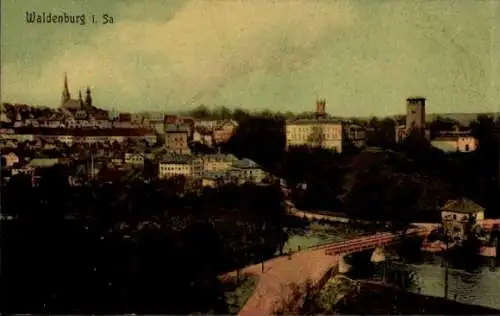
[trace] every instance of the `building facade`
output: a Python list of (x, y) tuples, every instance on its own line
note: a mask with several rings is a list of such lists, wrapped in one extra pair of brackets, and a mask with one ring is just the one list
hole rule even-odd
[(325, 112), (326, 100), (321, 99), (316, 102), (316, 119), (308, 119), (288, 120), (286, 123), (285, 133), (286, 141), (286, 147), (297, 146), (302, 146), (319, 147), (333, 150), (340, 153), (347, 140), (351, 140), (354, 145), (361, 147), (365, 146), (366, 140), (366, 134), (363, 126), (335, 120), (328, 119)]
[(476, 150), (478, 146), (478, 140), (472, 136), (471, 136), (469, 132), (459, 132), (455, 133), (442, 133), (442, 135), (435, 137), (431, 140), (431, 145), (445, 152), (461, 152), (463, 153), (472, 152)]
[(160, 163), (158, 169), (159, 174), (158, 175), (160, 179), (166, 179), (178, 176), (183, 176), (187, 178), (201, 178), (202, 175), (203, 163), (201, 159), (197, 157), (186, 155), (173, 155), (169, 157), (164, 157)]
[(189, 141), (189, 130), (187, 126), (180, 124), (168, 124), (165, 129), (165, 148), (170, 152), (180, 154), (190, 154)]
[(223, 172), (231, 169), (233, 165), (238, 159), (233, 155), (217, 154), (212, 155), (205, 155), (202, 157), (203, 163), (203, 172)]

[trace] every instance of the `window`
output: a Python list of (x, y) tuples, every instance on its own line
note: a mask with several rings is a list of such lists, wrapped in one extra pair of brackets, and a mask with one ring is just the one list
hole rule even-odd
[(465, 147), (465, 151), (468, 152), (469, 150), (469, 144), (466, 144)]

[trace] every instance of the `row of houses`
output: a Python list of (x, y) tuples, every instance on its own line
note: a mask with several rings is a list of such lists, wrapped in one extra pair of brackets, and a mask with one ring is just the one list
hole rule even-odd
[(179, 176), (195, 179), (201, 179), (203, 186), (214, 187), (222, 183), (226, 183), (231, 182), (240, 184), (245, 182), (260, 183), (266, 178), (267, 174), (260, 166), (251, 160), (246, 158), (239, 160), (234, 155), (217, 154), (212, 155), (195, 156), (185, 155), (173, 155), (163, 157), (159, 163), (158, 168), (158, 178), (163, 179)]
[(47, 130), (39, 129), (30, 130), (29, 132), (34, 132), (37, 134), (31, 133), (26, 133), (28, 130), (20, 131), (25, 133), (17, 133), (14, 129), (0, 129), (0, 140), (8, 140), (20, 142), (30, 141), (59, 142), (69, 145), (77, 143), (84, 143), (89, 144), (96, 143), (115, 142), (122, 143), (127, 140), (144, 141), (150, 144), (153, 144), (157, 142), (157, 137), (155, 133), (149, 130), (143, 129), (112, 129), (90, 130), (79, 130), (71, 131), (60, 129), (54, 129), (49, 132)]
[(13, 122), (13, 127), (17, 128), (21, 127), (44, 128), (62, 128), (71, 129), (94, 128), (99, 129), (122, 128), (133, 128), (152, 127), (147, 123), (136, 124), (131, 122), (112, 121), (105, 119), (80, 119), (68, 118), (63, 121), (57, 120), (47, 120), (27, 119), (23, 121), (17, 121)]
[[(218, 185), (231, 182), (239, 184), (247, 182), (260, 183), (267, 177), (267, 173), (257, 164), (249, 159), (239, 159), (232, 155), (226, 154), (200, 155), (202, 156), (171, 154), (167, 154), (157, 158), (147, 154), (141, 153), (126, 153), (121, 157), (117, 157), (106, 159), (106, 164), (120, 169), (127, 168), (142, 168), (147, 160), (157, 164), (158, 179), (167, 179), (180, 176), (195, 180), (201, 180), (203, 186), (215, 187)], [(4, 161), (3, 168), (11, 169), (11, 174), (14, 175), (22, 173), (34, 175), (37, 169), (49, 167), (59, 163), (69, 163), (72, 159), (62, 158), (41, 158), (27, 159), (18, 157), (12, 152), (2, 156)], [(92, 160), (92, 170), (88, 171), (94, 175), (98, 175), (99, 170), (93, 166), (97, 161)]]

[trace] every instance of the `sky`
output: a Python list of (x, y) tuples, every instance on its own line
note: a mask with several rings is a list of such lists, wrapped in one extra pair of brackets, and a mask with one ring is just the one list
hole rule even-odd
[[(203, 0), (140, 0), (3, 0), (2, 5), (1, 50), (1, 101), (59, 107), (64, 75), (68, 74), (70, 92), (75, 99), (79, 90), (91, 86), (96, 107), (121, 111), (160, 111), (171, 112), (193, 108), (201, 104), (253, 110), (290, 111), (296, 112), (313, 111), (317, 97), (327, 98), (327, 112), (336, 116), (382, 116), (404, 113), (406, 98), (413, 96), (427, 97), (427, 113), (480, 112), (497, 112), (500, 104), (500, 1), (458, 1), (296, 0)], [(86, 16), (86, 25), (54, 24), (30, 24), (26, 22), (26, 11)], [(102, 14), (107, 14), (113, 18), (113, 23), (103, 24)], [(98, 24), (90, 21), (92, 14), (98, 19)]]

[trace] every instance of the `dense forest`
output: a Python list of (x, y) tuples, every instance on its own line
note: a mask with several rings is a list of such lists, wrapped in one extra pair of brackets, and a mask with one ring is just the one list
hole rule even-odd
[(17, 215), (19, 219), (2, 223), (2, 306), (4, 311), (39, 313), (87, 313), (92, 312), (123, 313), (132, 311), (143, 313), (173, 313), (208, 312), (227, 313), (222, 291), (223, 286), (216, 276), (273, 256), (282, 249), (288, 237), (283, 229), (284, 225), (301, 227), (302, 221), (287, 216), (284, 212), (279, 185), (258, 186), (249, 184), (240, 187), (229, 185), (214, 189), (205, 189), (200, 195), (194, 192), (184, 194), (183, 178), (146, 184), (140, 181), (117, 182), (109, 184), (91, 183), (78, 187), (69, 187), (62, 165), (45, 170), (38, 187), (32, 187), (30, 177), (14, 176), (3, 190), (3, 214)]

